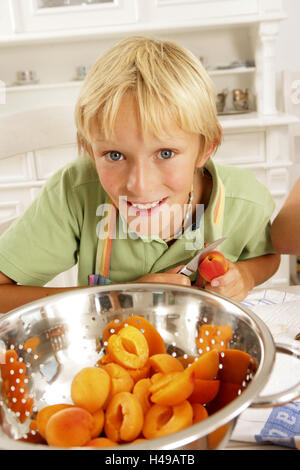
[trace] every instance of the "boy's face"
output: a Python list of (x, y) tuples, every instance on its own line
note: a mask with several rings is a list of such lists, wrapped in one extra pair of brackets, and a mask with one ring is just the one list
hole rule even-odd
[(203, 165), (199, 158), (200, 150), (200, 139), (198, 135), (182, 131), (174, 122), (167, 125), (168, 133), (159, 138), (151, 134), (143, 135), (140, 127), (134, 99), (127, 96), (123, 101), (116, 120), (114, 137), (109, 141), (105, 140), (102, 135), (96, 134), (91, 144), (94, 160), (101, 184), (131, 228), (137, 233), (144, 236), (157, 235), (161, 238), (167, 238), (175, 234), (180, 230), (193, 181), (195, 194), (194, 202), (200, 202), (200, 187), (194, 174), (195, 168)]

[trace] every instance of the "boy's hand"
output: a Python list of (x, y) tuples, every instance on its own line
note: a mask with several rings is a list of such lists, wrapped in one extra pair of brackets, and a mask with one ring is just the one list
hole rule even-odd
[(182, 265), (163, 273), (154, 273), (148, 274), (138, 279), (136, 282), (162, 283), (167, 284), (172, 284), (184, 286), (190, 286), (191, 284), (189, 277), (181, 274), (176, 274), (185, 266)]
[(249, 291), (253, 288), (255, 284), (254, 280), (249, 271), (245, 262), (239, 262), (233, 263), (228, 260), (229, 268), (227, 272), (223, 275), (213, 279), (210, 283), (206, 283), (204, 288), (208, 290), (213, 291), (220, 294), (230, 298), (236, 301), (241, 301), (248, 295)]

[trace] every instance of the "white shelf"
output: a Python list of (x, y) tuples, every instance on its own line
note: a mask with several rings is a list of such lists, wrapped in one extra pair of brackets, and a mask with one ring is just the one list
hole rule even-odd
[(9, 93), (20, 93), (20, 92), (24, 93), (32, 91), (41, 91), (46, 90), (44, 91), (62, 88), (80, 88), (83, 82), (79, 80), (75, 80), (73, 81), (58, 83), (42, 83), (30, 85), (20, 85), (8, 86), (5, 90)]
[(256, 71), (256, 67), (235, 67), (237, 68), (219, 69), (207, 69), (208, 74), (213, 77), (214, 76), (220, 76), (229, 75), (240, 74), (255, 73)]
[(284, 113), (279, 113), (272, 115), (262, 115), (255, 112), (249, 112), (249, 113), (220, 116), (219, 117), (220, 122), (224, 130), (227, 130), (243, 128), (262, 128), (274, 126), (278, 126), (294, 124), (299, 122), (299, 119), (295, 116)]
[[(43, 90), (59, 88), (80, 88), (84, 80), (71, 80), (71, 81), (59, 83), (41, 83), (30, 85), (8, 85), (6, 89), (7, 93), (22, 92), (37, 90), (35, 91)], [(216, 70), (207, 70), (210, 76), (220, 76), (227, 75), (242, 74), (253, 73), (256, 71), (256, 67), (237, 67), (239, 68)]]
[[(262, 115), (256, 112), (251, 112), (247, 113), (222, 115), (218, 116), (223, 129), (227, 131), (246, 128), (261, 128), (294, 124), (300, 123), (300, 121), (296, 116), (283, 113), (279, 113), (272, 115)], [(78, 90), (81, 88), (83, 81), (76, 80), (60, 83), (41, 83), (32, 85), (16, 86), (8, 86), (6, 90), (8, 94), (15, 95), (22, 93), (25, 96), (37, 91), (46, 93), (57, 90)]]
[(203, 29), (224, 28), (254, 24), (266, 21), (282, 21), (288, 17), (285, 13), (273, 13), (261, 15), (245, 15), (214, 19), (203, 20), (203, 19), (180, 21), (172, 23), (163, 21), (154, 23), (141, 22), (128, 25), (109, 26), (105, 27), (97, 28), (72, 29), (67, 31), (54, 31), (34, 33), (18, 33), (6, 35), (0, 35), (0, 48), (7, 47), (12, 47), (22, 45), (35, 45), (44, 43), (65, 42), (72, 42), (80, 40), (89, 40), (111, 38), (118, 38), (135, 34), (149, 34), (153, 33), (160, 34), (164, 34), (173, 32), (182, 33), (196, 31)]

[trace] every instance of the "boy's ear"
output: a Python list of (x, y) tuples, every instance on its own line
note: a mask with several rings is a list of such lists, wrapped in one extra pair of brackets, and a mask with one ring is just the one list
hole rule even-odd
[(223, 132), (221, 125), (219, 123), (218, 127), (219, 131), (219, 143), (217, 139), (213, 141), (211, 145), (208, 150), (204, 156), (201, 156), (199, 155), (196, 165), (197, 168), (203, 167), (207, 161), (211, 156), (214, 152), (219, 144), (222, 138)]
[(78, 133), (77, 134), (77, 142), (79, 150), (83, 151), (85, 153), (89, 154), (92, 160), (95, 160), (92, 148), (90, 144), (84, 139), (81, 139)]
[(216, 143), (214, 141), (213, 143), (209, 148), (205, 155), (201, 156), (200, 154), (199, 156), (196, 163), (196, 168), (199, 168), (204, 166), (207, 161), (211, 156), (214, 152), (216, 147)]
[(92, 148), (90, 144), (86, 144), (85, 149), (86, 151), (89, 155), (94, 162), (95, 160), (94, 154)]

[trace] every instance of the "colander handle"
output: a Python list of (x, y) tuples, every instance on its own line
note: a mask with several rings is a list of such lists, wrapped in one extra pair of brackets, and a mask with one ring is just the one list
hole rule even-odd
[[(257, 408), (262, 408), (282, 406), (300, 397), (300, 381), (297, 384), (281, 392), (276, 393), (267, 395), (259, 396), (250, 404), (250, 407)], [(300, 348), (293, 344), (280, 343), (276, 343), (276, 352), (290, 355), (295, 356), (300, 360)]]

